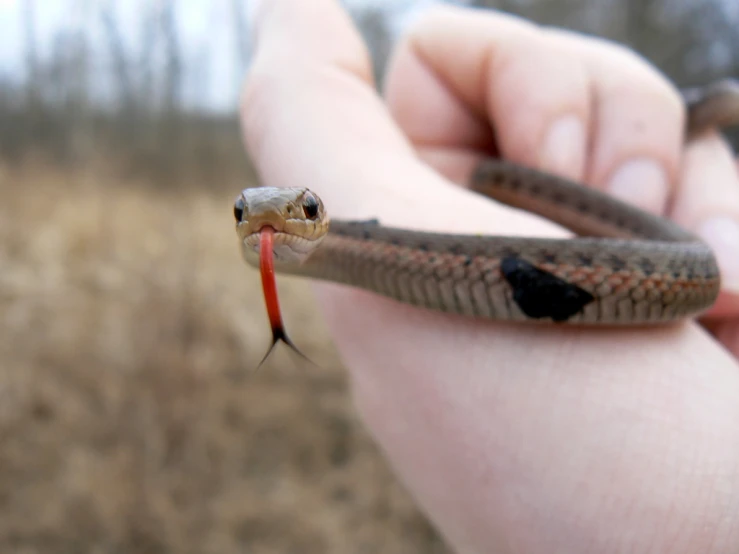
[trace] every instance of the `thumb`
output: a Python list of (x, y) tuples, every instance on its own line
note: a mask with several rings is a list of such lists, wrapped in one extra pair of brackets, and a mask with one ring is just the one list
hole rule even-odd
[[(377, 166), (377, 158), (408, 156), (413, 150), (389, 117), (373, 86), (370, 58), (366, 48), (348, 16), (334, 0), (270, 0), (255, 8), (253, 20), (255, 55), (243, 89), (241, 108), (242, 127), (247, 148), (264, 183), (271, 186), (304, 186), (317, 188), (332, 210), (346, 214), (354, 206), (365, 206), (364, 214), (355, 212), (351, 216), (377, 217), (372, 206), (351, 200), (362, 190), (379, 181), (372, 168)], [(365, 202), (371, 202), (372, 194), (368, 194)]]

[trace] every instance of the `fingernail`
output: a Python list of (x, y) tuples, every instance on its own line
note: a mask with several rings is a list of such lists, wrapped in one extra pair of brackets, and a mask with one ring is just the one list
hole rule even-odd
[(721, 271), (723, 286), (734, 291), (739, 291), (739, 222), (727, 216), (717, 216), (704, 222), (698, 229), (698, 233), (714, 251)]
[(635, 158), (621, 165), (613, 175), (608, 187), (611, 194), (618, 198), (643, 209), (655, 213), (661, 213), (665, 208), (668, 195), (668, 185), (666, 173), (662, 165), (649, 158)]
[(554, 122), (549, 129), (544, 139), (540, 161), (541, 170), (548, 171), (563, 176), (574, 178), (578, 178), (582, 175), (585, 153), (585, 135), (583, 123), (577, 115), (568, 115), (562, 117)]

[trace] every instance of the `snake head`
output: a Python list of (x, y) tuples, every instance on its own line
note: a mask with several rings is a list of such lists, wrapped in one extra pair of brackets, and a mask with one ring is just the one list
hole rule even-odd
[(290, 188), (258, 187), (243, 190), (234, 203), (234, 213), (237, 233), (242, 243), (242, 253), (246, 261), (253, 265), (259, 265), (260, 230), (268, 226), (274, 230), (274, 239), (273, 250), (275, 262), (281, 265), (300, 264), (315, 250), (328, 232), (329, 220), (320, 197), (306, 188)]

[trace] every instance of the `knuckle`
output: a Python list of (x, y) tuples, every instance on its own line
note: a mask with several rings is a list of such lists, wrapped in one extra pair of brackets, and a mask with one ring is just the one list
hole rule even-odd
[(352, 51), (345, 51), (339, 54), (333, 61), (333, 65), (340, 70), (357, 78), (362, 82), (367, 83), (372, 83), (374, 79), (371, 53), (363, 42), (359, 41), (353, 45)]
[(603, 63), (597, 73), (596, 77), (600, 83), (601, 90), (610, 96), (629, 98), (635, 95), (644, 98), (648, 98), (654, 106), (658, 106), (662, 113), (677, 118), (683, 117), (685, 106), (683, 98), (678, 89), (660, 70), (647, 59), (629, 46), (603, 39), (593, 39), (595, 42), (596, 54), (600, 56)]
[(585, 61), (591, 75), (603, 92), (610, 94), (619, 95), (626, 93), (630, 96), (633, 92), (644, 93), (658, 97), (666, 108), (676, 113), (682, 110), (683, 100), (678, 90), (660, 70), (632, 47), (606, 38), (579, 35), (569, 31), (554, 29), (550, 33), (560, 42), (565, 51)]
[(491, 38), (491, 43), (502, 44), (511, 41), (525, 41), (526, 37), (542, 33), (542, 28), (538, 24), (514, 14), (491, 10), (479, 10), (464, 6), (445, 4), (440, 4), (429, 8), (416, 17), (408, 29), (408, 35), (413, 39), (426, 36), (435, 36), (441, 31), (448, 33), (461, 33), (468, 31), (473, 34), (480, 31), (488, 32)]

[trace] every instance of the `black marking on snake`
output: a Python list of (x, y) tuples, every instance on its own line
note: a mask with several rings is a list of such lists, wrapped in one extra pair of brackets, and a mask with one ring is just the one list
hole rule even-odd
[(567, 282), (549, 272), (539, 269), (529, 262), (516, 256), (508, 256), (501, 260), (500, 267), (501, 273), (512, 289), (514, 300), (523, 313), (532, 318), (550, 318), (556, 322), (563, 322), (576, 314), (595, 299), (593, 295), (576, 285)]
[(545, 262), (555, 264), (557, 261), (557, 257), (554, 253), (546, 251), (541, 251), (543, 252), (540, 252), (541, 257), (543, 258)]
[(566, 195), (558, 191), (556, 191), (551, 194), (551, 200), (558, 204), (563, 204), (567, 200)]
[(625, 261), (621, 258), (615, 255), (609, 255), (608, 261), (614, 271), (620, 271), (624, 269), (626, 265)]
[(507, 184), (508, 179), (506, 177), (502, 172), (498, 170), (494, 170), (493, 168), (488, 168), (489, 170), (486, 176), (490, 180), (496, 185), (500, 187), (503, 186), (504, 188)]
[(578, 260), (581, 264), (589, 266), (593, 265), (593, 263), (594, 259), (592, 255), (584, 253), (579, 253), (578, 256)]
[(605, 208), (601, 207), (600, 210), (596, 212), (596, 216), (604, 222), (606, 223), (613, 224), (614, 220), (613, 214), (609, 213), (609, 211)]
[(650, 259), (646, 258), (641, 258), (638, 263), (639, 267), (643, 270), (646, 275), (650, 275), (654, 273), (656, 268), (654, 263)]
[(683, 267), (680, 262), (676, 259), (672, 259), (668, 261), (666, 268), (674, 277), (678, 277), (682, 272)]
[(455, 255), (459, 255), (463, 252), (463, 248), (461, 244), (457, 243), (454, 244), (449, 247), (450, 254), (451, 253)]

